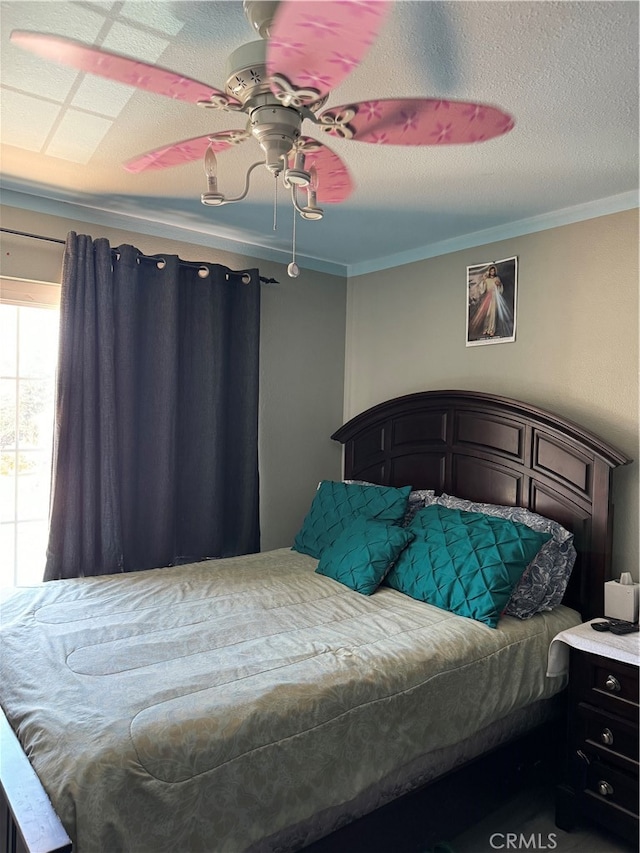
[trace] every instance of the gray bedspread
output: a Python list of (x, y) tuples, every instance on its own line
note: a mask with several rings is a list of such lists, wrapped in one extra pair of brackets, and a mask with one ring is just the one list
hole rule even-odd
[(53, 582), (15, 593), (2, 607), (0, 701), (79, 853), (160, 853), (164, 851), (239, 853), (324, 809), (334, 808), (425, 752), (460, 741), (514, 710), (559, 691), (564, 680), (545, 678), (548, 649), (554, 634), (581, 621), (574, 611), (562, 607), (525, 621), (503, 616), (497, 629), (448, 613), (384, 588), (367, 598), (313, 572), (318, 561), (287, 549), (262, 554), (126, 575)]

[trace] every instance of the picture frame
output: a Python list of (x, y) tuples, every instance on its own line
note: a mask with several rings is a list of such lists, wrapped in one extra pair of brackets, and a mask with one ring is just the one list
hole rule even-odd
[(514, 342), (516, 337), (516, 316), (518, 265), (517, 256), (494, 261), (489, 261), (467, 266), (466, 295), (466, 347)]

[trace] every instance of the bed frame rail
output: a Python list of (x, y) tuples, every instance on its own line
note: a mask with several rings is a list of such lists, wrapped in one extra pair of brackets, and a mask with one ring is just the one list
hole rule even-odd
[(72, 844), (33, 768), (26, 758), (18, 741), (4, 713), (0, 710), (0, 853), (72, 853)]

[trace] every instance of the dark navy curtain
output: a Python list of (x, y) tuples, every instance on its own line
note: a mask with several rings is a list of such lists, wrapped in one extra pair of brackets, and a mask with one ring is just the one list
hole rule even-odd
[(66, 242), (63, 269), (50, 528), (45, 580), (145, 569), (201, 559), (254, 552), (259, 549), (258, 402), (260, 283), (257, 269), (235, 273), (220, 265), (183, 263), (177, 256), (146, 258), (134, 247), (126, 245), (113, 250), (107, 240), (69, 233)]

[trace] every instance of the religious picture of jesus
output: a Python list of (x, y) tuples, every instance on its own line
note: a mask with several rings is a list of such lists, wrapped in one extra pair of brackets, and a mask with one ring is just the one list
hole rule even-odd
[(466, 346), (474, 346), (515, 341), (516, 320), (517, 272), (517, 257), (492, 261), (467, 267), (467, 301)]

